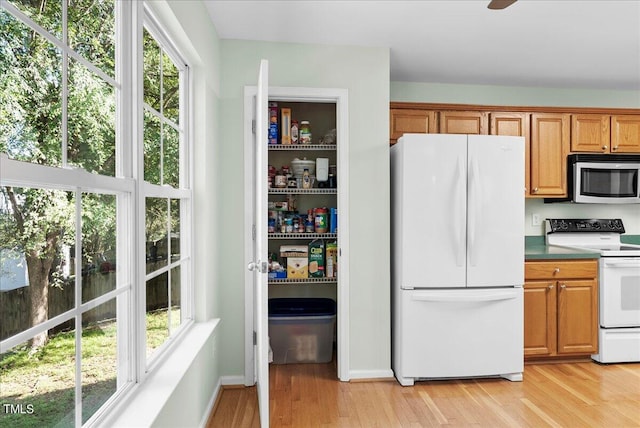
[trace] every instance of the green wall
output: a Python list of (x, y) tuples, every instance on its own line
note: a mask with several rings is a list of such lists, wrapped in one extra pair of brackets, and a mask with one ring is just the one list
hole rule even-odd
[(243, 225), (243, 145), (243, 93), (245, 85), (256, 85), (260, 59), (269, 60), (269, 86), (344, 88), (348, 90), (349, 116), (349, 149), (350, 269), (350, 367), (352, 374), (373, 376), (389, 373), (390, 367), (389, 209), (388, 107), (389, 99), (389, 50), (381, 48), (360, 48), (229, 40), (222, 40), (221, 111), (222, 137), (220, 161), (216, 163), (225, 185), (215, 190), (225, 204), (215, 217), (220, 231), (220, 261), (224, 268), (220, 279), (223, 327), (222, 367), (226, 375), (243, 375), (244, 295), (244, 273), (247, 262), (244, 258), (243, 237), (248, 232)]
[(390, 101), (410, 102), (449, 103), (518, 106), (597, 107), (624, 108), (640, 108), (640, 91), (587, 90), (583, 89), (497, 86), (481, 85), (465, 85), (429, 83), (391, 82), (390, 89)]

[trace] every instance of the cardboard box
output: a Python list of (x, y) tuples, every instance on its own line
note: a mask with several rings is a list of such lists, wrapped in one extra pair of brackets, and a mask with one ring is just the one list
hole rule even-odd
[(313, 240), (309, 245), (309, 264), (308, 269), (309, 273), (309, 277), (320, 278), (324, 277), (325, 273), (325, 246), (323, 240)]
[(278, 144), (279, 140), (278, 135), (278, 110), (277, 103), (269, 103), (269, 118), (268, 143), (271, 144)]
[(283, 270), (284, 271), (272, 271), (268, 273), (268, 279), (286, 279), (287, 277), (287, 272)]
[(308, 278), (308, 257), (287, 257), (287, 279), (304, 279)]
[(281, 123), (280, 121), (281, 127), (281, 144), (292, 144), (291, 137), (291, 108), (281, 108)]
[(280, 257), (284, 258), (293, 257), (302, 257), (306, 258), (308, 254), (308, 247), (305, 245), (281, 245), (280, 248)]

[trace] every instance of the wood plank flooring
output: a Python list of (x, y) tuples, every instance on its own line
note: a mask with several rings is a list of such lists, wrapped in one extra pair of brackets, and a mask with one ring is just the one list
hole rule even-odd
[[(512, 382), (502, 379), (444, 380), (419, 382), (413, 387), (402, 387), (394, 380), (340, 382), (336, 379), (335, 368), (332, 364), (270, 365), (270, 427), (430, 427), (434, 426), (473, 427), (640, 427), (640, 364), (602, 365), (592, 362), (550, 364), (525, 365), (524, 382)], [(258, 408), (255, 388), (236, 387), (223, 390), (207, 427), (259, 428)]]

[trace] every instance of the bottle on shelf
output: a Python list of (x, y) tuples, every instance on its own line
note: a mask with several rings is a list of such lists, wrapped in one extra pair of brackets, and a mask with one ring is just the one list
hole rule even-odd
[(305, 168), (303, 173), (302, 182), (302, 188), (305, 189), (310, 189), (311, 187), (311, 179), (310, 175), (309, 170)]

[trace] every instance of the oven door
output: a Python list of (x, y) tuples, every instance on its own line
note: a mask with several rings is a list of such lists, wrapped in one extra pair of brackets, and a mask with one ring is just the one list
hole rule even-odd
[(610, 203), (614, 204), (635, 203), (640, 203), (639, 185), (640, 175), (640, 163), (576, 162), (574, 166), (573, 189), (573, 201), (579, 203)]
[(605, 328), (624, 327), (640, 327), (640, 257), (601, 257), (600, 262), (600, 294), (600, 325)]

